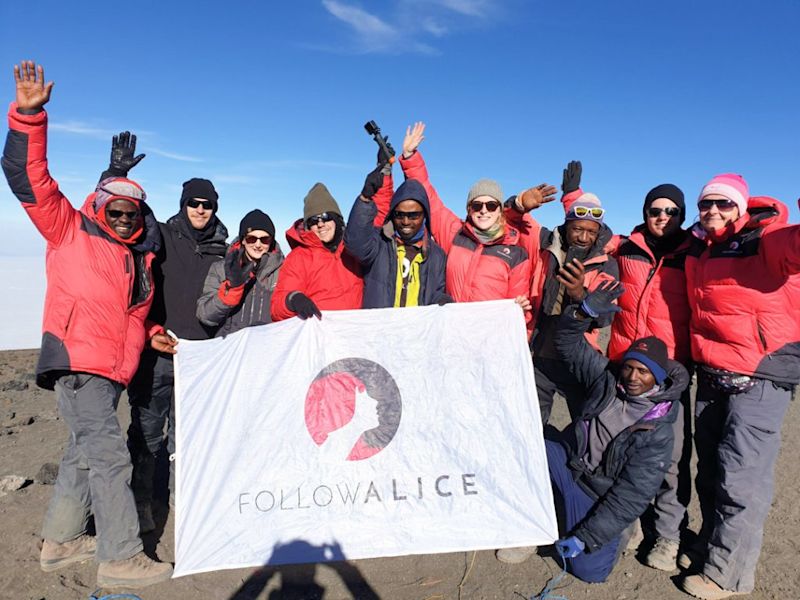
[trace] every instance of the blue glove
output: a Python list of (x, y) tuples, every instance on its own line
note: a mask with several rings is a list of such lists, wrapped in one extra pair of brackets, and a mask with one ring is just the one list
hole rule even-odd
[(584, 552), (585, 544), (577, 536), (571, 536), (567, 538), (557, 540), (555, 546), (559, 554), (565, 558), (574, 558)]
[(625, 292), (625, 288), (619, 281), (606, 281), (601, 284), (593, 291), (586, 295), (580, 307), (585, 314), (593, 318), (606, 314), (616, 313), (622, 310), (618, 305), (612, 303)]

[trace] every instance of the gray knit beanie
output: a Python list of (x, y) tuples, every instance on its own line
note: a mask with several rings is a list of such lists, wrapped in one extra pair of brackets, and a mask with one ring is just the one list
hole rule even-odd
[(341, 218), (343, 216), (337, 203), (324, 184), (317, 182), (312, 187), (304, 199), (304, 212), (303, 217), (305, 221), (310, 217), (326, 212), (338, 214)]
[(469, 206), (470, 202), (476, 198), (482, 196), (488, 196), (493, 198), (502, 204), (503, 200), (503, 193), (499, 183), (494, 180), (488, 179), (480, 179), (469, 189), (467, 200), (467, 206)]

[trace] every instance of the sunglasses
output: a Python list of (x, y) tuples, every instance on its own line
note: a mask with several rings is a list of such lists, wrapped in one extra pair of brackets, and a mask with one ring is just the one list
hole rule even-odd
[(410, 212), (396, 211), (396, 209), (393, 213), (393, 218), (401, 221), (403, 220), (416, 221), (424, 217), (424, 211), (408, 211)]
[(124, 214), (128, 219), (133, 220), (137, 219), (140, 215), (140, 211), (136, 210), (132, 211), (127, 211), (111, 209), (107, 209), (105, 212), (106, 215), (113, 219), (120, 219)]
[(710, 199), (706, 199), (698, 201), (698, 209), (704, 211), (710, 210), (715, 204), (719, 210), (723, 211), (727, 211), (731, 210), (737, 206), (735, 202), (731, 200), (725, 199), (714, 200)]
[(319, 224), (320, 222), (325, 223), (329, 222), (335, 219), (333, 213), (324, 212), (317, 215), (312, 216), (305, 220), (306, 225), (307, 229)]
[(677, 217), (680, 213), (680, 209), (677, 207), (669, 207), (663, 208), (655, 207), (651, 207), (646, 211), (650, 217), (657, 218), (663, 213), (670, 217)]
[(492, 200), (484, 202), (477, 200), (473, 200), (470, 204), (470, 209), (474, 212), (478, 212), (482, 210), (485, 205), (488, 212), (493, 212), (499, 209), (501, 205), (500, 201)]
[(246, 235), (244, 239), (245, 243), (250, 244), (255, 244), (256, 242), (260, 242), (264, 245), (268, 245), (271, 240), (271, 235), (260, 236), (250, 235)]
[(575, 216), (580, 218), (601, 219), (605, 212), (603, 208), (597, 207), (592, 207), (578, 206), (571, 209), (571, 211)]
[(195, 209), (201, 206), (206, 210), (213, 210), (213, 204), (210, 200), (205, 200), (189, 199), (186, 203), (188, 207)]

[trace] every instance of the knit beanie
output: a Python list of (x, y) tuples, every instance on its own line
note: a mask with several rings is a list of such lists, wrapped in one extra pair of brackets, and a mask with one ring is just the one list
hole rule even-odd
[(479, 179), (470, 189), (467, 198), (467, 207), (475, 199), (481, 196), (488, 196), (496, 200), (502, 204), (503, 200), (503, 194), (500, 184), (494, 180), (488, 179)]
[(258, 209), (254, 209), (244, 216), (240, 223), (239, 230), (239, 241), (243, 242), (245, 237), (249, 232), (259, 230), (266, 231), (274, 240), (275, 234), (275, 227), (270, 217), (265, 213)]
[(650, 337), (641, 338), (633, 342), (622, 358), (623, 363), (629, 359), (637, 360), (645, 365), (651, 371), (656, 381), (660, 386), (667, 377), (668, 359), (668, 355), (665, 343), (657, 337), (649, 336)]
[(192, 178), (184, 183), (180, 203), (181, 209), (183, 209), (187, 200), (197, 198), (212, 201), (212, 209), (216, 214), (218, 207), (218, 195), (212, 182), (206, 179), (198, 178)]
[(714, 177), (704, 186), (697, 200), (702, 200), (706, 195), (716, 194), (720, 195), (736, 203), (739, 210), (739, 217), (743, 216), (747, 210), (747, 206), (749, 198), (749, 188), (747, 183), (742, 176), (735, 174), (722, 174)]
[(580, 217), (576, 215), (574, 209), (578, 207), (590, 209), (595, 208), (602, 208), (600, 200), (595, 194), (589, 193), (584, 193), (568, 205), (564, 205), (566, 214), (565, 221), (576, 220), (589, 220), (603, 223), (603, 217), (602, 215), (598, 218), (588, 215)]
[(133, 202), (137, 206), (146, 199), (146, 194), (140, 185), (134, 181), (123, 177), (109, 177), (99, 182), (95, 191), (95, 196), (93, 204), (95, 212), (99, 213), (102, 207), (109, 202), (113, 200), (122, 199)]
[(680, 210), (680, 223), (682, 224), (685, 219), (685, 203), (684, 194), (680, 188), (672, 184), (666, 183), (657, 186), (651, 189), (646, 195), (643, 208), (643, 215), (645, 222), (648, 216), (647, 212), (653, 202), (660, 198), (665, 198), (671, 200)]
[(337, 203), (324, 184), (317, 182), (312, 187), (304, 199), (304, 209), (303, 218), (306, 220), (311, 217), (325, 212), (332, 213), (343, 216)]

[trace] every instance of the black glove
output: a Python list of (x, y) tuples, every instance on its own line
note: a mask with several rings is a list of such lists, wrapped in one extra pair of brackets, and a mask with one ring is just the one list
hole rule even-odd
[(607, 281), (602, 283), (593, 291), (588, 293), (585, 297), (580, 307), (585, 314), (593, 318), (596, 318), (601, 315), (621, 312), (622, 308), (612, 303), (626, 291), (624, 287), (619, 281)]
[(125, 130), (118, 135), (113, 136), (112, 142), (109, 168), (107, 172), (112, 175), (123, 177), (127, 176), (128, 171), (137, 165), (145, 156), (145, 153), (134, 157), (137, 137)]
[(229, 251), (225, 259), (224, 267), (226, 280), (231, 288), (239, 287), (248, 282), (251, 278), (256, 264), (245, 258), (245, 264), (242, 264), (244, 249), (239, 247), (238, 249)]
[(580, 161), (570, 161), (567, 166), (563, 171), (562, 188), (562, 193), (567, 194), (577, 190), (580, 186), (582, 171), (582, 165)]
[(376, 168), (367, 175), (361, 194), (364, 198), (371, 199), (383, 185), (384, 179), (384, 175), (382, 171), (384, 165), (379, 164)]
[(381, 167), (385, 166), (396, 154), (395, 150), (388, 140), (388, 135), (383, 138), (387, 149), (389, 153), (388, 155), (380, 145), (377, 154), (377, 165)]
[(293, 292), (287, 296), (286, 303), (287, 308), (296, 313), (299, 318), (305, 320), (313, 316), (317, 317), (317, 319), (321, 319), (321, 312), (313, 301), (307, 296), (301, 292)]

